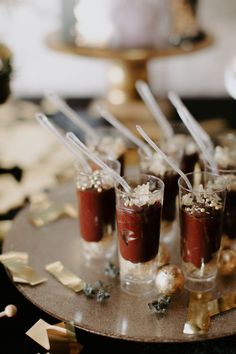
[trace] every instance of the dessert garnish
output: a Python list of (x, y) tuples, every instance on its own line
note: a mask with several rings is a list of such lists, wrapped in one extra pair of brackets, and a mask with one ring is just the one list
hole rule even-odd
[(90, 176), (85, 175), (83, 180), (82, 175), (77, 183), (77, 189), (80, 190), (85, 190), (90, 188), (94, 188), (98, 191), (96, 192), (102, 192), (103, 189), (108, 189), (112, 187), (113, 182), (110, 176), (105, 175), (103, 171), (101, 170), (94, 170)]
[(216, 146), (215, 151), (214, 157), (216, 162), (219, 167), (219, 168), (226, 169), (234, 169), (236, 166), (236, 159), (235, 152), (231, 149), (228, 147), (226, 147)]
[(102, 138), (101, 139), (98, 146), (94, 146), (92, 149), (92, 151), (96, 152), (97, 149), (100, 153), (101, 153), (112, 156), (113, 158), (117, 158), (122, 155), (125, 151), (126, 148), (123, 139), (119, 137), (116, 137), (108, 136), (107, 135)]
[(147, 204), (150, 205), (154, 205), (157, 200), (157, 195), (155, 191), (152, 194), (151, 187), (151, 186), (149, 182), (145, 183), (147, 184), (138, 185), (129, 196), (124, 196), (124, 206), (126, 207), (130, 207), (134, 205), (140, 207)]
[[(201, 183), (198, 187), (194, 188), (194, 192), (197, 192), (197, 195), (192, 196), (194, 195), (192, 193), (188, 193), (183, 196), (182, 199), (182, 204), (186, 207), (186, 211), (190, 213), (190, 214), (197, 213), (208, 213), (207, 209), (212, 208), (216, 210), (218, 210), (222, 208), (223, 207), (221, 198), (215, 193), (211, 194), (214, 187), (214, 186), (211, 182), (209, 182), (205, 189)], [(217, 184), (215, 184), (216, 188)], [(222, 184), (222, 188), (224, 187)]]

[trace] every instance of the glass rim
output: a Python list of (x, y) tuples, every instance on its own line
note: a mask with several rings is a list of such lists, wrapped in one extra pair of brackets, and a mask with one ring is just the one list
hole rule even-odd
[[(236, 174), (236, 165), (234, 169), (221, 168), (217, 168), (218, 173), (219, 172), (222, 172), (222, 174), (229, 174), (231, 173)], [(205, 166), (210, 170), (208, 171), (205, 172), (209, 172), (211, 171), (211, 167), (209, 163), (207, 161), (203, 163), (205, 164)]]
[[(190, 172), (186, 174), (185, 174), (188, 179), (189, 176), (198, 175), (209, 175), (213, 177), (220, 177), (221, 175), (219, 174), (206, 171), (197, 171), (195, 172)], [(188, 192), (195, 194), (200, 194), (204, 193), (201, 191), (197, 191), (189, 189), (186, 185), (186, 187), (181, 184), (181, 180), (182, 181), (186, 184), (186, 183), (183, 177), (181, 175), (178, 179), (178, 187)], [(211, 192), (204, 191), (205, 194), (212, 194), (212, 192), (221, 192), (226, 191), (227, 186), (227, 182), (226, 181), (224, 186), (218, 186)]]
[[(159, 185), (159, 187), (158, 189), (153, 191), (149, 191), (149, 193), (145, 193), (139, 194), (139, 197), (146, 196), (147, 196), (153, 193), (164, 193), (164, 189), (165, 185), (163, 181), (160, 178), (150, 174), (142, 173), (138, 175), (139, 177), (144, 176), (150, 177), (157, 181)], [(116, 181), (115, 185), (115, 189), (117, 192), (126, 196), (130, 196), (133, 197), (133, 191), (134, 189), (132, 188), (131, 192), (126, 192), (126, 191), (119, 188), (120, 185), (122, 189), (122, 187), (119, 182), (118, 184)], [(122, 176), (122, 178), (124, 178), (127, 182), (127, 177), (128, 179), (128, 181), (133, 179), (134, 182), (136, 177), (137, 179), (137, 175), (133, 176)], [(146, 184), (148, 182), (147, 180)]]
[[(83, 173), (84, 175), (88, 175), (94, 172), (94, 171), (89, 172), (84, 171), (80, 166), (81, 166), (80, 162), (75, 160), (74, 163), (74, 167), (76, 172), (79, 173)], [(121, 165), (120, 161), (117, 159), (107, 156), (103, 158), (100, 157), (101, 160), (105, 162), (108, 161), (114, 162), (119, 170), (120, 172)], [(88, 158), (90, 167), (93, 163), (99, 167), (98, 171), (99, 170), (103, 170), (105, 173), (109, 174), (98, 165), (94, 162)], [(111, 168), (113, 167), (108, 166)]]

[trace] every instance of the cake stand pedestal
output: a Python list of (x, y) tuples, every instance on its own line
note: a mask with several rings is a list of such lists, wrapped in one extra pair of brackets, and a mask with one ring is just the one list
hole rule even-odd
[[(76, 46), (75, 44), (65, 43), (61, 40), (59, 33), (54, 33), (47, 36), (46, 41), (47, 46), (54, 50), (70, 54), (111, 60), (112, 62), (108, 75), (108, 91), (106, 97), (100, 100), (95, 100), (90, 107), (94, 114), (94, 103), (103, 103), (108, 110), (127, 125), (134, 125), (134, 123), (148, 122), (152, 132), (153, 124), (151, 114), (140, 98), (135, 87), (135, 83), (139, 78), (148, 82), (148, 64), (150, 60), (166, 57), (191, 54), (202, 49), (210, 46), (213, 42), (213, 38), (209, 35), (205, 35), (204, 39), (186, 44), (178, 47), (170, 46), (163, 48), (143, 48), (115, 49), (98, 47), (80, 46)], [(169, 116), (171, 111), (169, 104), (164, 100), (159, 102), (164, 112)]]

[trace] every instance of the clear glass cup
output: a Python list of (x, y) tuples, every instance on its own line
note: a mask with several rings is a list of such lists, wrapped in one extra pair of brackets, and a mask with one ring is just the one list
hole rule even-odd
[(174, 134), (172, 140), (171, 138), (171, 143), (183, 150), (182, 157), (181, 166), (181, 170), (185, 173), (189, 173), (194, 171), (196, 166), (199, 161), (199, 149), (196, 143), (185, 125), (182, 121), (173, 121), (172, 123), (172, 127), (174, 131)]
[(215, 286), (215, 281), (217, 273), (217, 261), (219, 254), (223, 229), (223, 224), (226, 193), (226, 185), (225, 180), (218, 175), (203, 171), (186, 174), (193, 186), (193, 191), (189, 190), (184, 180), (181, 176), (178, 181), (179, 187), (179, 217), (180, 227), (181, 249), (181, 260), (183, 272), (185, 276), (185, 287), (192, 291), (207, 291), (211, 289)]
[[(222, 244), (223, 249), (228, 247), (232, 248), (236, 250), (236, 138), (229, 138), (230, 142), (224, 146), (216, 145), (214, 153), (214, 157), (217, 167), (217, 173), (222, 176), (226, 179), (227, 187), (226, 203), (225, 207), (224, 222)], [(214, 172), (209, 164), (205, 162), (204, 167), (206, 171), (210, 172)]]
[(125, 163), (127, 147), (127, 141), (117, 129), (112, 126), (103, 126), (96, 128), (96, 132), (98, 136), (98, 140), (96, 141), (92, 140), (90, 136), (85, 136), (85, 142), (88, 148), (92, 151), (99, 154), (101, 156), (106, 157), (120, 161), (121, 167), (120, 174), (124, 176), (125, 167)]
[(185, 173), (187, 173), (194, 172), (197, 162), (198, 164), (199, 158), (199, 151), (197, 146), (193, 139), (190, 135), (184, 134), (175, 134), (173, 138), (172, 143), (174, 144), (181, 149), (183, 149), (182, 158), (181, 165), (180, 163), (181, 170)]
[(120, 275), (121, 288), (126, 292), (137, 295), (143, 295), (151, 292), (154, 288), (154, 281), (157, 269), (157, 257), (159, 245), (160, 227), (163, 200), (164, 184), (161, 179), (149, 175), (141, 174), (134, 177), (125, 177), (128, 184), (132, 187), (132, 191), (128, 193), (123, 190), (122, 186), (116, 185), (116, 210), (119, 257)]
[[(117, 247), (115, 213), (115, 195), (114, 180), (106, 172), (101, 170), (96, 164), (90, 163), (92, 170), (91, 172), (86, 172), (82, 170), (80, 165), (76, 164), (75, 168), (76, 184), (76, 193), (78, 209), (78, 216), (81, 246), (82, 250), (82, 254), (86, 261), (92, 265), (104, 265), (107, 260), (111, 259), (114, 255)], [(118, 173), (120, 173), (120, 165), (119, 161), (110, 159), (104, 159), (104, 162)]]
[[(178, 180), (179, 176), (159, 154), (155, 152), (153, 153), (152, 157), (148, 157), (140, 148), (139, 150), (140, 162), (140, 168), (141, 172), (155, 176), (159, 178), (163, 181), (165, 186), (164, 195), (162, 214), (161, 231), (161, 237), (164, 242), (170, 242), (173, 238), (175, 234), (174, 222), (176, 219), (176, 198), (178, 194)], [(166, 143), (161, 145), (162, 150), (180, 167), (182, 159), (183, 152), (180, 148), (173, 144), (169, 143)]]

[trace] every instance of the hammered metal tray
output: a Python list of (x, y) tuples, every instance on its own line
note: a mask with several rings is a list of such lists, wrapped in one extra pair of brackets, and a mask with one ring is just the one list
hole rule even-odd
[[(112, 281), (111, 287), (111, 297), (104, 304), (99, 304), (93, 299), (87, 299), (83, 293), (76, 293), (62, 285), (48, 273), (45, 270), (45, 265), (59, 260), (69, 269), (79, 276), (87, 281), (94, 281), (101, 279), (107, 283), (111, 281), (105, 276), (103, 271), (96, 269), (92, 270), (86, 267), (80, 254), (79, 244), (78, 225), (75, 219), (65, 218), (38, 229), (29, 222), (29, 208), (25, 207), (15, 218), (12, 229), (6, 238), (3, 247), (3, 252), (16, 251), (27, 252), (29, 256), (29, 265), (41, 274), (47, 277), (48, 281), (35, 287), (14, 283), (18, 290), (30, 301), (44, 311), (61, 321), (72, 322), (77, 328), (100, 335), (119, 339), (130, 340), (138, 342), (185, 342), (198, 341), (232, 335), (236, 333), (235, 309), (212, 318), (209, 332), (203, 336), (189, 335), (183, 334), (183, 328), (187, 318), (189, 294), (186, 289), (172, 298), (171, 306), (165, 315), (160, 317), (152, 313), (146, 304), (153, 300), (153, 296), (140, 298), (122, 292), (119, 285), (119, 281)], [(75, 204), (75, 191), (72, 182), (58, 187), (49, 194), (50, 200), (57, 202), (71, 202)], [(225, 278), (217, 278), (216, 295), (229, 293), (235, 291), (236, 281), (236, 276)], [(171, 254), (171, 263), (178, 264), (178, 235), (176, 240), (170, 248)]]

